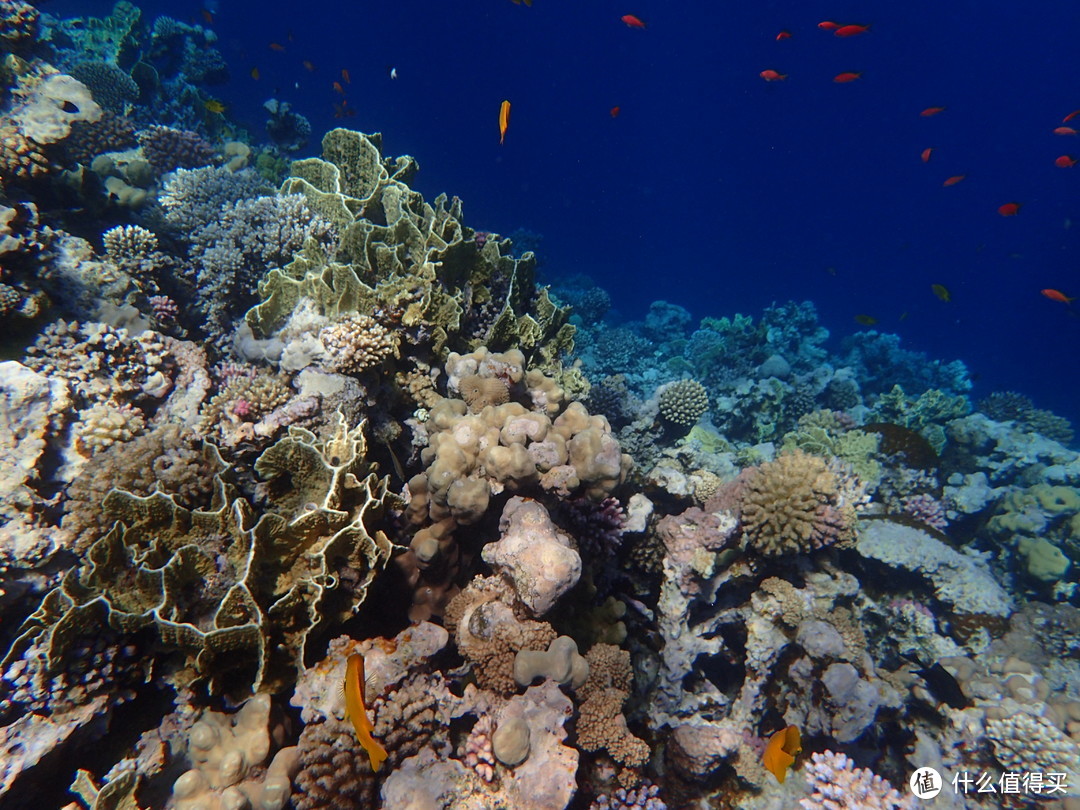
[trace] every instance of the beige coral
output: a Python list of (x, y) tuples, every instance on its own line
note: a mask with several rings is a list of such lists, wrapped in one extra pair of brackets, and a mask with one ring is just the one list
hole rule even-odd
[(390, 359), (399, 357), (399, 336), (397, 332), (392, 332), (369, 315), (351, 314), (322, 329), (320, 333), (320, 340), (326, 352), (325, 366), (328, 370), (340, 373), (357, 374), (377, 366)]
[(89, 453), (96, 453), (118, 443), (127, 442), (143, 432), (145, 425), (145, 420), (141, 411), (125, 403), (119, 404), (105, 402), (96, 404), (80, 413), (80, 421), (76, 430), (80, 446)]
[(46, 174), (50, 168), (50, 162), (42, 153), (39, 147), (15, 126), (8, 125), (0, 127), (0, 177), (12, 180), (28, 180)]
[(236, 715), (229, 715), (207, 710), (192, 727), (188, 737), (188, 755), (193, 767), (174, 782), (172, 806), (177, 810), (222, 810), (250, 806), (268, 810), (280, 810), (286, 806), (291, 795), (291, 780), (296, 771), (298, 753), (296, 748), (282, 748), (266, 768), (262, 767), (269, 754), (271, 746), (270, 720), (271, 706), (270, 695), (263, 693), (248, 700)]
[(854, 539), (855, 506), (845, 502), (838, 477), (823, 459), (796, 449), (756, 468), (746, 477), (741, 506), (741, 523), (744, 545), (766, 556), (803, 552)]

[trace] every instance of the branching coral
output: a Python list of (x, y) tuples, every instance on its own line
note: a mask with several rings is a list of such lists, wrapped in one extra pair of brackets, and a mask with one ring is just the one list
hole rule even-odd
[(780, 455), (775, 461), (763, 464), (747, 476), (741, 506), (741, 522), (744, 544), (760, 554), (771, 556), (803, 552), (854, 539), (854, 533), (858, 496), (844, 490), (840, 479), (824, 460), (798, 450)]

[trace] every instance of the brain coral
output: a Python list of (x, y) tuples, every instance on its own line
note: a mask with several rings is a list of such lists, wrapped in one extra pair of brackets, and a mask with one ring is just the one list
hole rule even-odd
[(841, 479), (823, 459), (797, 450), (755, 468), (747, 475), (741, 506), (741, 523), (744, 546), (767, 556), (804, 552), (854, 538), (855, 510), (853, 500), (842, 485)]

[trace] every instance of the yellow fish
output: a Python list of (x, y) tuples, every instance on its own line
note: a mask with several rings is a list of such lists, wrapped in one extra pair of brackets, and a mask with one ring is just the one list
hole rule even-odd
[(785, 781), (787, 769), (795, 763), (795, 758), (801, 751), (801, 736), (798, 726), (791, 725), (775, 733), (770, 737), (763, 754), (763, 764), (777, 779), (782, 785)]
[(208, 112), (216, 114), (222, 114), (226, 108), (222, 102), (215, 99), (209, 99), (204, 102), (204, 107)]
[(944, 302), (951, 302), (951, 293), (946, 287), (940, 284), (932, 284), (931, 288), (933, 292), (938, 298)]
[(872, 326), (877, 324), (878, 322), (876, 318), (872, 316), (864, 314), (859, 314), (854, 316), (854, 320), (859, 324), (865, 326)]
[(505, 134), (508, 129), (511, 105), (510, 101), (504, 100), (501, 104), (499, 117), (500, 145), (504, 143)]
[(353, 654), (348, 657), (344, 687), (347, 715), (354, 727), (359, 743), (367, 751), (373, 772), (377, 772), (388, 755), (384, 747), (372, 737), (373, 727), (368, 717), (364, 699), (365, 677), (363, 655)]

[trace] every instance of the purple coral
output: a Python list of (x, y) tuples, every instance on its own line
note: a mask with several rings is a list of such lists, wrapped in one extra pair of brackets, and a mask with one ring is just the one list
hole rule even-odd
[(561, 501), (558, 507), (558, 515), (560, 522), (575, 538), (584, 557), (595, 559), (605, 559), (611, 557), (621, 545), (623, 528), (626, 514), (617, 498), (609, 497), (597, 502), (585, 497), (579, 497)]
[(843, 754), (826, 751), (813, 754), (810, 762), (805, 765), (804, 772), (812, 791), (810, 797), (799, 800), (803, 810), (913, 810), (914, 804), (911, 797), (904, 797), (885, 780), (868, 769), (856, 768), (852, 759)]
[(940, 531), (944, 531), (948, 525), (948, 520), (946, 516), (946, 509), (942, 502), (926, 493), (908, 496), (902, 499), (902, 509), (905, 514), (924, 524)]
[(666, 810), (667, 806), (659, 796), (659, 788), (653, 784), (646, 784), (634, 790), (618, 789), (611, 796), (601, 795), (591, 804), (589, 810)]
[(213, 147), (197, 133), (156, 125), (141, 131), (138, 135), (146, 159), (160, 175), (178, 168), (195, 168), (210, 165), (214, 159)]

